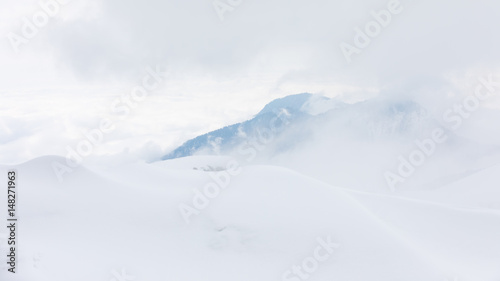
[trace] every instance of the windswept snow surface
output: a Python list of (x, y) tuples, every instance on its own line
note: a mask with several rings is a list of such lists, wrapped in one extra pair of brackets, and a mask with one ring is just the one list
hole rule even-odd
[[(16, 166), (0, 166), (0, 174), (5, 175), (8, 169), (17, 169), (19, 178), (18, 185), (18, 262), (16, 274), (8, 273), (5, 261), (0, 267), (0, 280), (39, 281), (135, 280), (140, 281), (169, 280), (265, 281), (269, 280), (410, 281), (495, 281), (500, 280), (500, 210), (476, 204), (499, 194), (493, 183), (499, 183), (498, 166), (465, 177), (457, 182), (409, 196), (398, 194), (387, 195), (351, 190), (332, 185), (280, 166), (250, 165), (225, 170), (228, 164), (237, 161), (229, 157), (189, 157), (148, 164), (130, 164), (119, 166), (81, 167), (65, 175), (63, 182), (59, 182), (52, 168), (53, 161), (64, 162), (63, 158), (47, 156)], [(188, 217), (188, 224), (180, 211), (179, 206), (193, 206), (193, 199), (209, 184), (221, 186), (220, 193), (207, 199), (207, 206)], [(7, 231), (5, 227), (0, 230), (0, 250), (5, 260)], [(330, 248), (322, 248), (322, 259), (317, 261), (316, 251), (326, 240)], [(475, 185), (490, 191), (483, 193), (474, 191)], [(0, 199), (6, 203), (6, 192), (2, 192)]]

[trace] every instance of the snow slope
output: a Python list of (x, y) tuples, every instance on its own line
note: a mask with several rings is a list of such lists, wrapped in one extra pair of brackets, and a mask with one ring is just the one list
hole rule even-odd
[[(59, 183), (51, 168), (52, 161), (64, 161), (57, 157), (42, 157), (14, 167), (0, 167), (0, 174), (6, 175), (6, 169), (17, 168), (19, 175), (19, 271), (15, 276), (8, 274), (3, 263), (0, 269), (0, 280), (36, 281), (41, 280), (118, 280), (114, 274), (123, 270), (135, 280), (300, 280), (306, 279), (283, 274), (313, 254), (319, 239), (329, 237), (340, 246), (308, 276), (307, 280), (381, 280), (388, 281), (457, 280), (494, 281), (500, 279), (500, 213), (490, 210), (474, 210), (420, 200), (352, 191), (327, 184), (285, 168), (261, 165), (245, 165), (239, 174), (229, 177), (230, 184), (187, 224), (179, 211), (179, 204), (190, 204), (195, 193), (213, 180), (214, 173), (194, 167), (220, 167), (232, 159), (191, 157), (147, 164), (131, 164), (106, 168), (98, 167), (79, 168)], [(5, 241), (0, 241), (1, 256), (5, 257)], [(0, 238), (6, 238), (6, 228), (1, 228)], [(0, 199), (5, 202), (3, 191)]]
[(403, 192), (404, 196), (413, 198), (430, 200), (438, 203), (474, 209), (488, 209), (500, 211), (500, 190), (499, 185), (500, 165), (494, 165), (489, 167), (473, 170), (466, 174), (443, 183), (438, 188), (431, 190), (416, 190)]

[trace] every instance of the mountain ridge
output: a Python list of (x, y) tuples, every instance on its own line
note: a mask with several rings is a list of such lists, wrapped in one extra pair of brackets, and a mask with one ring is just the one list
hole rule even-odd
[[(343, 133), (366, 139), (410, 135), (411, 137), (431, 128), (439, 126), (439, 123), (430, 116), (425, 108), (413, 101), (387, 101), (383, 99), (376, 98), (352, 104), (347, 104), (335, 99), (308, 93), (301, 93), (276, 99), (268, 103), (251, 119), (221, 128), (196, 137), (185, 142), (180, 146), (161, 158), (161, 161), (199, 154), (213, 155), (228, 154), (245, 141), (261, 137), (262, 132), (270, 129), (274, 120), (278, 119), (287, 126), (278, 130), (273, 130), (273, 138), (278, 138), (285, 132), (294, 128), (300, 131), (308, 132), (313, 128), (324, 126), (325, 130), (336, 130), (335, 126), (344, 126), (348, 129)], [(298, 133), (292, 133), (293, 139), (305, 139), (307, 134), (301, 137)], [(336, 124), (330, 129), (328, 124)]]

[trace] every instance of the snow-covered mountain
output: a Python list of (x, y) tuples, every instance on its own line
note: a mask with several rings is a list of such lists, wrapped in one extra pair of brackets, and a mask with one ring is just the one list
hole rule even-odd
[[(409, 188), (428, 188), (438, 182), (443, 182), (483, 167), (480, 163), (482, 158), (491, 155), (500, 157), (500, 148), (491, 146), (482, 145), (462, 137), (447, 129), (422, 106), (411, 100), (398, 99), (374, 98), (353, 104), (344, 103), (335, 99), (305, 93), (277, 99), (269, 103), (252, 119), (217, 130), (192, 139), (162, 158), (164, 160), (196, 155), (230, 155), (239, 159), (244, 163), (265, 163), (287, 167), (329, 183), (358, 189), (387, 192), (387, 179), (383, 175), (388, 171), (396, 171), (401, 164), (401, 158), (408, 158), (410, 153), (419, 149), (416, 143), (431, 137), (436, 129), (442, 130), (443, 134), (447, 136), (446, 142), (433, 149), (433, 155), (425, 159), (426, 166), (414, 172), (416, 176), (405, 178), (404, 183)], [(310, 163), (323, 163), (323, 165), (315, 165)], [(436, 173), (436, 169), (440, 169), (441, 173)]]
[[(187, 141), (179, 147), (163, 157), (162, 160), (171, 159), (193, 155), (212, 155), (229, 154), (245, 141), (261, 138), (261, 134), (271, 130), (274, 138), (278, 139), (282, 134), (300, 130), (302, 134), (293, 134), (294, 138), (303, 141), (308, 138), (311, 128), (321, 129), (338, 130), (339, 134), (351, 134), (358, 139), (369, 140), (375, 138), (411, 137), (437, 126), (439, 124), (431, 118), (423, 107), (413, 101), (393, 102), (376, 99), (353, 104), (347, 104), (337, 100), (318, 95), (303, 93), (274, 100), (268, 104), (250, 120), (232, 125), (210, 132)], [(276, 147), (290, 147), (290, 144), (277, 144)], [(283, 142), (291, 142), (289, 138), (281, 140)]]
[(244, 122), (231, 125), (208, 133), (187, 141), (182, 145), (162, 158), (162, 160), (172, 159), (182, 157), (198, 154), (228, 154), (240, 144), (246, 140), (258, 137), (264, 129), (268, 129), (273, 125), (273, 134), (279, 134), (283, 132), (290, 123), (296, 123), (303, 122), (312, 116), (302, 108), (307, 104), (313, 95), (305, 93), (303, 94), (293, 95), (283, 98), (274, 100), (263, 108), (254, 118)]

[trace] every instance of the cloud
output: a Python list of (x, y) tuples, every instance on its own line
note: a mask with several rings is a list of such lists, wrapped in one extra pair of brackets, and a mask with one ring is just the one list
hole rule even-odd
[[(500, 19), (496, 14), (500, 7), (496, 0), (482, 0), (473, 2), (400, 0), (404, 11), (393, 16), (390, 24), (348, 64), (339, 46), (341, 42), (352, 43), (356, 27), (362, 28), (374, 18), (369, 12), (385, 9), (389, 0), (318, 1), (308, 2), (295, 0), (245, 1), (226, 14), (222, 22), (210, 1), (145, 0), (140, 2), (129, 0), (102, 0), (93, 2), (71, 1), (15, 56), (6, 39), (0, 46), (0, 74), (4, 79), (0, 92), (7, 111), (14, 106), (26, 107), (13, 97), (13, 93), (24, 93), (23, 99), (40, 101), (39, 106), (31, 106), (32, 112), (41, 118), (71, 112), (62, 131), (72, 136), (80, 129), (88, 129), (89, 125), (77, 120), (108, 114), (111, 96), (126, 94), (142, 78), (146, 66), (162, 65), (171, 70), (166, 85), (124, 124), (122, 134), (133, 136), (135, 128), (143, 135), (159, 133), (154, 139), (164, 149), (198, 134), (247, 119), (271, 99), (302, 92), (320, 93), (350, 101), (358, 101), (380, 93), (390, 98), (412, 98), (441, 112), (450, 101), (450, 96), (460, 96), (468, 91), (468, 87), (459, 84), (466, 79), (470, 84), (472, 74), (498, 73), (500, 37), (496, 36), (492, 27), (499, 26)], [(21, 30), (22, 16), (31, 17), (39, 7), (37, 0), (9, 1), (2, 4), (5, 21), (0, 26), (2, 33)], [(18, 135), (16, 125), (4, 118), (0, 129), (6, 132), (3, 141)], [(103, 97), (88, 107), (74, 106), (74, 100), (84, 100), (92, 96)], [(149, 136), (141, 139), (139, 147), (152, 140)], [(33, 121), (26, 129), (35, 131), (38, 125)], [(143, 127), (152, 121), (159, 122), (157, 126)], [(58, 107), (47, 106), (50, 98)], [(68, 140), (61, 137), (61, 144)]]
[(500, 5), (494, 1), (456, 3), (452, 1), (423, 1), (417, 2), (401, 0), (402, 13), (394, 15), (391, 22), (354, 61), (351, 66), (347, 66), (339, 47), (340, 42), (352, 42), (355, 27), (363, 28), (372, 18), (369, 11), (385, 9), (388, 1), (355, 1), (348, 3), (322, 0), (311, 3), (300, 1), (245, 1), (227, 14), (224, 21), (220, 21), (210, 1), (169, 1), (149, 0), (140, 2), (132, 1), (103, 0), (98, 18), (92, 19), (80, 18), (60, 24), (49, 30), (50, 45), (61, 60), (68, 64), (79, 74), (96, 78), (108, 75), (126, 75), (152, 63), (163, 63), (177, 70), (195, 74), (199, 71), (219, 75), (230, 75), (235, 72), (242, 75), (248, 71), (279, 71), (283, 74), (298, 69), (304, 69), (310, 72), (324, 72), (336, 75), (348, 75), (356, 79), (367, 77), (389, 82), (417, 75), (441, 74), (447, 71), (480, 65), (493, 66), (500, 60), (497, 50), (500, 40), (491, 33), (490, 26), (498, 26), (499, 21), (494, 12)]

